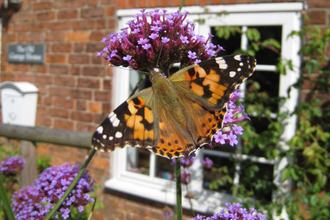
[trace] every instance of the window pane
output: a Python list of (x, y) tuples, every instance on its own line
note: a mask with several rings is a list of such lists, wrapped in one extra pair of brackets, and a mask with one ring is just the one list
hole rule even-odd
[(271, 201), (272, 191), (273, 190), (275, 190), (275, 186), (273, 183), (273, 169), (274, 169), (273, 165), (268, 165), (259, 163), (255, 163), (249, 160), (246, 160), (241, 162), (240, 180), (241, 185), (244, 186), (246, 193), (249, 194), (249, 191), (254, 191), (255, 198), (259, 200), (264, 200)]
[(279, 83), (280, 77), (278, 73), (261, 71), (256, 71), (247, 81), (247, 88), (246, 90), (245, 101), (247, 107), (249, 104), (254, 105), (259, 104), (271, 109), (271, 112), (277, 112), (278, 108), (279, 100), (278, 93), (279, 95)]
[[(240, 49), (241, 45), (241, 35), (237, 33), (230, 36), (228, 39), (220, 38), (217, 36), (217, 32), (216, 27), (211, 27), (211, 33), (214, 37), (211, 38), (211, 42), (215, 45), (219, 45), (223, 47), (225, 51), (218, 51), (220, 52), (216, 55), (218, 56), (222, 56), (227, 55), (234, 54), (236, 50)], [(241, 30), (241, 27), (239, 27), (237, 28)]]
[(127, 147), (127, 170), (133, 172), (149, 175), (150, 163), (150, 153), (148, 150), (140, 148), (132, 147)]
[(203, 168), (203, 188), (206, 189), (217, 191), (221, 192), (232, 193), (231, 189), (232, 185), (232, 180), (234, 179), (235, 167), (234, 162), (229, 158), (219, 157), (215, 156), (211, 156), (205, 155), (204, 158), (209, 157), (214, 163), (212, 168), (211, 169), (207, 168)]
[[(255, 26), (257, 27), (250, 26), (249, 29), (252, 28), (256, 28), (259, 32), (261, 36), (260, 40), (258, 41), (262, 42), (267, 39), (271, 38), (275, 40), (281, 44), (282, 34), (282, 26)], [(278, 62), (279, 54), (269, 49), (262, 49), (256, 53), (256, 57), (258, 65), (259, 64), (276, 65)], [(249, 46), (250, 44), (252, 42), (249, 42)]]
[(171, 165), (172, 160), (170, 160), (166, 158), (158, 156), (156, 156), (156, 175), (157, 177), (166, 179), (173, 180), (174, 166)]

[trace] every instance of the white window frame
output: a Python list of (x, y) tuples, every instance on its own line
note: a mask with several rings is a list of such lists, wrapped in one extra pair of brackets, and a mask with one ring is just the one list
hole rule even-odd
[[(256, 26), (261, 25), (265, 26), (278, 25), (282, 25), (282, 47), (281, 52), (283, 57), (293, 61), (294, 71), (287, 69), (287, 75), (280, 75), (280, 83), (279, 96), (284, 97), (288, 97), (287, 101), (281, 106), (281, 110), (292, 112), (298, 101), (298, 90), (292, 89), (289, 98), (287, 92), (288, 87), (295, 83), (299, 76), (300, 58), (298, 54), (300, 43), (299, 37), (287, 38), (288, 34), (294, 30), (299, 31), (301, 24), (301, 12), (303, 9), (303, 3), (298, 3), (275, 3), (247, 4), (210, 6), (198, 7), (200, 6), (185, 7), (182, 9), (190, 12), (188, 19), (192, 21), (197, 18), (205, 18), (205, 24), (201, 25), (197, 24), (195, 29), (197, 34), (207, 35), (210, 31), (210, 26), (218, 26), (222, 25), (235, 26)], [(114, 190), (160, 202), (173, 205), (175, 202), (175, 190), (173, 181), (157, 178), (127, 171), (126, 168), (126, 161), (127, 147), (110, 153), (112, 177), (105, 182), (105, 187)], [(202, 165), (199, 159), (203, 158), (203, 151), (198, 151), (196, 161), (191, 168), (193, 175), (190, 189), (197, 195), (196, 199), (192, 200), (194, 210), (198, 212), (207, 213), (219, 212), (220, 208), (224, 208), (225, 203), (234, 198), (231, 195), (203, 189), (202, 184)], [(112, 106), (116, 107), (128, 98), (129, 94), (129, 70), (122, 68), (114, 68), (113, 81), (113, 89)], [(264, 158), (251, 157), (253, 161), (270, 164), (274, 164), (274, 182), (278, 185), (284, 185), (288, 183), (282, 183), (278, 174), (288, 163), (288, 159), (276, 160), (268, 160)], [(285, 142), (293, 137), (295, 133), (296, 117), (292, 116), (286, 120), (287, 125), (283, 133), (280, 145), (284, 148), (286, 148)], [(118, 10), (117, 15), (119, 20), (118, 27), (118, 32), (124, 27), (126, 22), (132, 19), (132, 15), (139, 13), (141, 9), (130, 9), (126, 10)], [(256, 70), (269, 71), (274, 71), (276, 66), (264, 65), (257, 65)], [(188, 199), (183, 198), (183, 207), (189, 209), (190, 205)], [(224, 15), (221, 17), (215, 17), (215, 14), (224, 11), (229, 12), (229, 15)], [(159, 8), (165, 9), (169, 12), (177, 11), (178, 8)], [(150, 175), (155, 173), (153, 167), (150, 167)], [(155, 157), (151, 155), (150, 159), (152, 164)], [(186, 187), (183, 187), (183, 196), (186, 192)], [(208, 14), (205, 14), (205, 9), (207, 9)]]

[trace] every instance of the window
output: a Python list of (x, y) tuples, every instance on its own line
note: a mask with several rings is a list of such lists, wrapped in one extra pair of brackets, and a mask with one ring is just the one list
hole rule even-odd
[[(248, 28), (256, 28), (266, 36), (271, 36), (281, 42), (281, 52), (284, 57), (292, 60), (295, 67), (295, 71), (288, 70), (286, 75), (279, 75), (275, 73), (276, 54), (264, 51), (260, 51), (256, 56), (258, 63), (255, 74), (253, 76), (256, 81), (262, 81), (265, 88), (275, 97), (287, 97), (287, 88), (295, 82), (299, 75), (299, 68), (300, 63), (298, 53), (300, 43), (298, 38), (286, 38), (291, 31), (300, 29), (300, 12), (303, 7), (302, 3), (272, 3), (268, 4), (256, 4), (200, 7), (188, 7), (184, 9), (192, 13), (188, 16), (188, 20), (205, 19), (205, 23), (196, 25), (195, 31), (199, 34), (206, 36), (210, 33), (214, 32), (216, 27), (223, 26), (238, 26), (243, 32)], [(149, 153), (142, 149), (127, 147), (123, 149), (114, 151), (111, 155), (112, 167), (112, 178), (105, 182), (105, 186), (112, 189), (169, 204), (175, 204), (175, 183), (170, 178), (172, 171), (168, 160)], [(241, 175), (252, 164), (262, 167), (263, 175), (267, 175), (278, 185), (283, 185), (288, 183), (282, 183), (277, 175), (288, 162), (288, 160), (266, 159), (262, 152), (255, 151), (247, 155), (239, 148), (224, 147), (220, 149), (198, 151), (196, 159), (193, 165), (193, 175), (191, 185), (191, 191), (197, 195), (196, 200), (192, 200), (194, 209), (199, 212), (216, 212), (233, 198), (230, 191), (231, 185), (226, 185), (215, 190), (208, 190), (208, 183), (214, 177), (202, 169), (201, 159), (207, 157), (211, 158), (217, 166), (227, 165), (230, 169), (234, 185), (247, 176)], [(113, 80), (114, 89), (112, 102), (113, 106), (117, 106), (127, 99), (138, 78), (133, 72), (122, 68), (115, 68)], [(221, 39), (214, 38), (215, 42), (226, 48), (225, 54), (229, 54), (238, 49), (245, 49), (250, 45), (244, 33), (242, 36), (231, 38), (226, 42)], [(292, 111), (297, 103), (298, 91), (292, 90), (287, 101), (280, 106), (275, 104), (272, 108)], [(285, 130), (282, 136), (282, 140), (289, 140), (295, 133), (296, 117), (287, 118)], [(138, 13), (140, 10), (118, 10), (117, 14), (119, 18), (119, 29), (123, 28), (128, 20), (132, 19), (132, 15)], [(262, 120), (254, 122), (252, 114), (252, 121), (260, 130), (264, 125)], [(239, 164), (230, 162), (230, 157), (238, 157), (242, 159)], [(217, 18), (215, 14), (226, 10), (229, 14)], [(276, 198), (276, 192), (269, 192), (267, 195), (270, 200)], [(183, 208), (190, 208), (188, 199), (183, 199)], [(169, 12), (178, 10), (176, 8), (166, 8)], [(244, 83), (240, 89), (245, 90)], [(185, 195), (185, 187), (183, 187), (183, 195)], [(208, 14), (204, 14), (207, 7)], [(281, 146), (285, 147), (284, 141)]]

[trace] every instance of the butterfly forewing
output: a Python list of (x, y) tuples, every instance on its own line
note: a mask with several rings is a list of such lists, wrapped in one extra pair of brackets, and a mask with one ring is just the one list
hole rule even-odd
[(221, 110), (229, 100), (231, 95), (235, 90), (237, 86), (241, 84), (245, 79), (252, 75), (256, 64), (255, 58), (245, 55), (236, 55), (234, 56), (227, 56), (214, 58), (183, 69), (175, 73), (169, 78), (179, 90), (184, 90), (193, 99), (198, 102), (203, 106), (210, 110)]
[(92, 138), (92, 144), (94, 148), (103, 151), (112, 151), (116, 148), (120, 147), (121, 148), (128, 145), (133, 146), (150, 147), (154, 146), (158, 141), (159, 135), (158, 120), (157, 115), (154, 114), (153, 110), (153, 100), (152, 98), (153, 94), (150, 87), (149, 88), (139, 92), (124, 102), (111, 113), (108, 116), (95, 131)]

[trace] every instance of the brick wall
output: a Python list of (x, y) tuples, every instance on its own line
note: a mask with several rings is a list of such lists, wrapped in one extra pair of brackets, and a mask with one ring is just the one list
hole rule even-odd
[[(105, 46), (99, 41), (107, 34), (116, 30), (116, 10), (128, 8), (163, 7), (178, 7), (182, 1), (176, 0), (59, 0), (54, 1), (48, 0), (24, 0), (22, 6), (18, 12), (12, 8), (0, 10), (0, 16), (2, 20), (1, 81), (24, 81), (31, 82), (39, 88), (39, 94), (36, 125), (60, 129), (83, 131), (93, 131), (106, 115), (110, 112), (111, 88), (111, 70), (103, 60), (95, 55)], [(103, 182), (110, 177), (109, 169), (110, 163), (108, 154), (97, 153), (89, 166), (92, 175), (101, 186), (99, 197), (105, 205), (105, 209), (96, 211), (93, 219), (162, 219), (160, 209), (164, 207), (163, 204), (145, 201), (131, 196), (114, 192), (103, 192)], [(17, 64), (7, 63), (7, 56), (8, 44), (19, 44), (37, 43), (43, 43), (46, 47), (45, 63), (41, 65)], [(38, 147), (38, 154), (44, 154), (51, 155), (53, 165), (59, 165), (65, 162), (82, 163), (88, 151), (69, 147), (58, 146), (50, 144), (40, 143)], [(305, 2), (310, 6), (307, 12), (311, 18), (311, 23), (316, 24), (324, 28), (330, 28), (330, 2), (326, 0), (309, 0)], [(277, 0), (186, 0), (185, 5), (199, 5), (274, 2), (292, 2), (292, 1)], [(330, 58), (330, 46), (327, 54)], [(0, 0), (1, 6), (4, 0)]]

